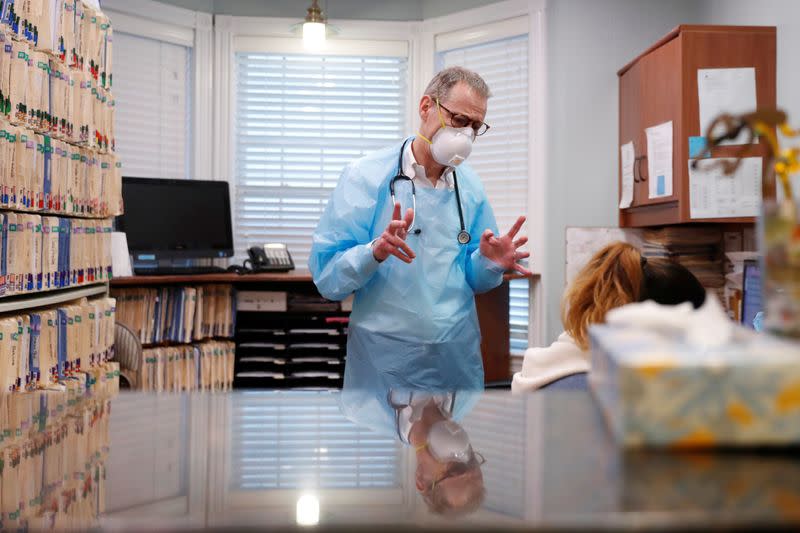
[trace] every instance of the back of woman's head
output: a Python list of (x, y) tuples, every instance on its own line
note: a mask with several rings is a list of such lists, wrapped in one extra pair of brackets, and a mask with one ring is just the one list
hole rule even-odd
[(647, 259), (632, 245), (620, 241), (608, 245), (596, 253), (582, 269), (565, 293), (562, 305), (562, 319), (565, 329), (582, 349), (588, 349), (588, 325), (604, 322), (606, 313), (610, 310), (630, 303), (651, 300), (664, 305), (674, 305), (688, 301), (697, 309), (705, 300), (705, 291), (695, 276), (681, 265), (664, 259)]

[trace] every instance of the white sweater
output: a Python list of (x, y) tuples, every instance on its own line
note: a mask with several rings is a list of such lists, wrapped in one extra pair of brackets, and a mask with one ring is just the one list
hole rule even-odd
[(545, 348), (530, 348), (526, 350), (521, 371), (514, 374), (512, 384), (512, 392), (518, 393), (532, 391), (537, 389), (564, 377), (578, 373), (588, 372), (590, 368), (589, 352), (581, 350), (570, 335), (564, 331), (553, 344)]

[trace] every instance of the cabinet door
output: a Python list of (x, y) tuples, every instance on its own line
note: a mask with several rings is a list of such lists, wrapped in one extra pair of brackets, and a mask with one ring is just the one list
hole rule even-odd
[[(776, 31), (774, 27), (689, 27), (680, 33), (683, 49), (683, 75), (685, 92), (683, 106), (685, 124), (681, 146), (681, 183), (683, 188), (681, 205), (682, 221), (696, 223), (717, 222), (740, 223), (753, 223), (756, 217), (729, 217), (709, 219), (692, 219), (690, 211), (690, 185), (688, 173), (688, 157), (687, 138), (693, 136), (705, 136), (707, 132), (701, 131), (698, 89), (698, 69), (743, 68), (754, 68), (756, 80), (756, 106), (760, 109), (771, 109), (776, 107)], [(766, 157), (769, 151), (766, 139), (761, 139), (758, 143), (750, 145), (737, 145), (721, 146), (712, 150), (711, 156), (715, 158), (728, 157)], [(762, 170), (762, 180), (766, 178), (767, 168), (765, 164)], [(773, 190), (766, 194), (774, 194)]]
[[(677, 148), (676, 139), (681, 127), (681, 78), (680, 43), (676, 38), (638, 59), (620, 78), (620, 132), (619, 145), (633, 141), (635, 158), (634, 167), (634, 191), (632, 208), (658, 204), (673, 204), (677, 201), (675, 181), (679, 175), (673, 158), (672, 195), (650, 198), (650, 179), (648, 165), (647, 141), (646, 128), (673, 121), (673, 149)], [(619, 173), (620, 195), (622, 170), (620, 161)]]
[[(676, 38), (649, 52), (639, 61), (642, 90), (642, 102), (640, 107), (641, 119), (641, 128), (637, 133), (641, 149), (637, 149), (637, 157), (645, 156), (640, 165), (641, 176), (637, 170), (639, 181), (635, 190), (635, 198), (637, 205), (669, 204), (677, 202), (678, 180), (681, 175), (677, 154), (679, 133), (682, 127), (681, 98), (681, 40)], [(672, 121), (672, 145), (673, 151), (672, 182), (664, 184), (664, 190), (671, 190), (672, 194), (665, 196), (658, 196), (657, 176), (649, 176), (648, 165), (653, 154), (648, 154), (646, 129), (663, 124)]]
[[(642, 117), (641, 106), (643, 105), (642, 92), (641, 67), (639, 61), (619, 77), (619, 147), (632, 141), (634, 145), (634, 153), (637, 158), (644, 153), (644, 148), (639, 134), (642, 130)], [(622, 194), (622, 163), (621, 156), (618, 150), (618, 168), (619, 198)], [(637, 180), (634, 184), (634, 196), (631, 208), (638, 205), (637, 187), (639, 184)], [(634, 178), (638, 180), (638, 174), (635, 161), (634, 166)]]

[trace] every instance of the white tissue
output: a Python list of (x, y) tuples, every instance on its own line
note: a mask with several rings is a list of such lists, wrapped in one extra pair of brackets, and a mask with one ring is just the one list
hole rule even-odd
[(679, 338), (691, 346), (703, 349), (722, 346), (730, 342), (734, 332), (734, 325), (722, 308), (715, 295), (707, 292), (704, 304), (697, 310), (688, 302), (673, 306), (660, 305), (650, 301), (630, 304), (609, 311), (606, 316), (606, 321), (609, 325), (640, 329), (665, 337)]
[(609, 311), (606, 315), (606, 322), (611, 325), (617, 325), (627, 327), (634, 327), (665, 335), (683, 334), (687, 330), (692, 319), (693, 309), (692, 304), (688, 302), (673, 306), (660, 305), (652, 301), (633, 303)]
[(734, 324), (724, 311), (718, 300), (714, 295), (707, 293), (704, 304), (697, 310), (693, 312), (686, 333), (686, 340), (688, 344), (702, 348), (720, 347), (730, 342), (733, 336)]

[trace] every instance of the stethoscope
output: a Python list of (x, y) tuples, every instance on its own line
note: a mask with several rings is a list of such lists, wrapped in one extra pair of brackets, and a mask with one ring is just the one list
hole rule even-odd
[[(402, 166), (405, 148), (410, 139), (406, 139), (403, 143), (400, 152), (398, 162), (398, 171), (395, 177), (390, 181), (389, 187), (393, 205), (396, 205), (394, 185), (397, 180), (406, 180), (410, 182), (411, 187), (413, 216), (411, 224), (407, 230), (410, 234), (412, 232), (418, 235), (422, 230), (418, 228), (414, 230), (415, 219), (416, 215), (416, 194), (414, 180), (403, 173)], [(471, 239), (470, 233), (466, 231), (465, 226), (459, 190), (456, 172), (454, 168), (453, 175), (454, 187), (457, 203), (460, 226), (460, 231), (457, 236), (457, 241), (463, 245), (469, 243)]]

